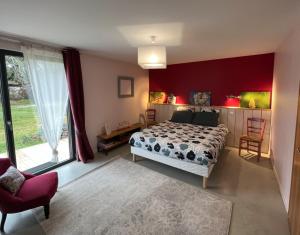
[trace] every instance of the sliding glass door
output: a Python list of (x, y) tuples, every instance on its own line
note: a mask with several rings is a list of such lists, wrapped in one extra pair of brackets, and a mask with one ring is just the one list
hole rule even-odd
[(69, 106), (67, 109), (58, 145), (55, 160), (53, 157), (53, 150), (47, 142), (45, 136), (40, 117), (38, 113), (37, 106), (34, 101), (32, 88), (25, 71), (23, 53), (4, 50), (0, 50), (1, 71), (0, 76), (1, 93), (0, 118), (0, 157), (9, 157), (17, 166), (20, 171), (41, 172), (50, 169), (74, 159), (75, 154), (74, 149), (74, 137), (72, 121)]
[(7, 151), (7, 147), (6, 138), (5, 129), (4, 118), (3, 120), (4, 115), (2, 105), (0, 105), (0, 158), (2, 157), (6, 157), (8, 156)]

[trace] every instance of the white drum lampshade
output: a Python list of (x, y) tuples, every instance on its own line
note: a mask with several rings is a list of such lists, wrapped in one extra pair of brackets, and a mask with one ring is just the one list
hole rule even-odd
[(162, 46), (147, 46), (143, 47), (139, 47), (138, 50), (138, 64), (144, 69), (164, 69), (167, 67), (166, 54), (166, 47)]

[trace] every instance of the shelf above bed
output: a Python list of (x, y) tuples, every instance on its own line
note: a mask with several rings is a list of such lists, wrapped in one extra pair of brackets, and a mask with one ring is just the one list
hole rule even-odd
[[(214, 108), (218, 109), (222, 108), (229, 109), (235, 109), (252, 110), (272, 110), (270, 109), (251, 108), (239, 107), (222, 106), (205, 106), (205, 107), (210, 108)], [(198, 105), (184, 104), (169, 104), (165, 103), (161, 104), (157, 103), (148, 103), (148, 107), (150, 107), (154, 105), (165, 106), (176, 106), (174, 107), (182, 106), (199, 107), (204, 107), (202, 106)]]

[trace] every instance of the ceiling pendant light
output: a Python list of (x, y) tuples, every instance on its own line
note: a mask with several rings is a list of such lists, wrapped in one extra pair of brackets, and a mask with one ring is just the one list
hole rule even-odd
[[(144, 69), (164, 69), (167, 67), (166, 58), (166, 47), (162, 46), (154, 45), (153, 46), (149, 46), (139, 47), (138, 50), (138, 64)], [(155, 36), (151, 36), (151, 40), (152, 44), (156, 44), (156, 38)]]

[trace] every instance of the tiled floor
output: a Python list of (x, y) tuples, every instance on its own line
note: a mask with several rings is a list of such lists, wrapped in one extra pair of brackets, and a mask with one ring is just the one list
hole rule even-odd
[[(260, 235), (264, 234), (277, 235), (289, 235), (287, 216), (279, 191), (277, 183), (268, 158), (262, 158), (260, 163), (257, 163), (255, 159), (243, 159), (237, 156), (237, 149), (225, 149), (222, 154), (217, 165), (213, 171), (209, 181), (209, 191), (234, 202), (230, 233), (232, 235)], [(97, 153), (95, 161), (87, 164), (83, 164), (79, 162), (73, 162), (57, 169), (59, 175), (60, 185), (68, 183), (98, 167), (115, 156), (120, 155), (130, 160), (129, 146), (123, 146), (113, 151), (107, 156)], [(43, 230), (35, 219), (31, 211), (25, 212), (13, 215), (8, 215), (6, 227), (6, 234), (44, 234)], [(139, 158), (136, 163), (165, 175), (199, 187), (202, 183), (201, 177), (178, 170), (146, 159)]]

